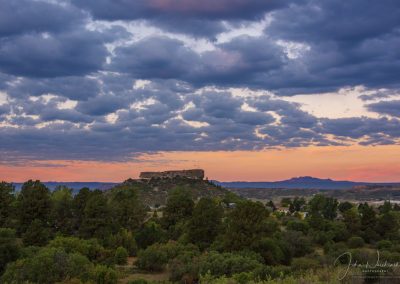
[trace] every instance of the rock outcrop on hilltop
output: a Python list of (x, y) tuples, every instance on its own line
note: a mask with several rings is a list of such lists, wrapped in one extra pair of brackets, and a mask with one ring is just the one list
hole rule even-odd
[(204, 178), (204, 170), (202, 169), (192, 169), (188, 170), (180, 170), (172, 171), (152, 172), (141, 172), (139, 177), (142, 179), (162, 178), (166, 178), (170, 179), (178, 177), (193, 179), (203, 180)]

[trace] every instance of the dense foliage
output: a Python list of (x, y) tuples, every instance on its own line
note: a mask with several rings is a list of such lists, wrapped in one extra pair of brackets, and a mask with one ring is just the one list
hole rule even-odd
[(195, 200), (187, 188), (178, 187), (170, 192), (165, 206), (151, 209), (143, 204), (136, 189), (126, 184), (107, 191), (81, 189), (75, 196), (70, 189), (63, 187), (51, 192), (40, 181), (27, 181), (19, 193), (9, 184), (0, 182), (0, 283), (117, 283), (118, 279), (131, 279), (129, 283), (152, 283), (148, 280), (129, 278), (139, 275), (167, 273), (170, 283), (279, 283), (334, 283), (338, 283), (333, 263), (346, 265), (348, 260), (340, 256), (344, 253), (351, 253), (353, 260), (362, 263), (376, 259), (376, 250), (380, 251), (381, 262), (400, 262), (400, 208), (386, 201), (382, 206), (373, 206), (367, 203), (340, 202), (333, 198), (318, 194), (307, 200), (303, 198), (285, 198), (278, 207), (271, 200), (264, 204), (243, 199), (230, 193), (222, 198), (205, 197)]

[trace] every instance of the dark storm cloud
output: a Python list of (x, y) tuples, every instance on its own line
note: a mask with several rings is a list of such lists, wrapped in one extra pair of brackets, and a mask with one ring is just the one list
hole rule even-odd
[(25, 34), (20, 36), (0, 39), (0, 70), (5, 73), (18, 76), (37, 77), (50, 77), (78, 75), (83, 75), (100, 70), (108, 53), (104, 45), (104, 36), (98, 33), (82, 30), (77, 31), (64, 33), (55, 35), (51, 34)]
[(117, 110), (127, 106), (125, 99), (120, 97), (108, 95), (102, 95), (92, 98), (90, 98), (86, 101), (79, 102), (77, 106), (77, 110), (84, 114), (95, 115), (99, 116), (108, 114), (117, 111)]
[(286, 61), (286, 57), (276, 44), (264, 37), (260, 38), (241, 37), (235, 39), (229, 43), (220, 45), (214, 51), (207, 51), (200, 54), (195, 52), (186, 46), (182, 41), (158, 36), (143, 39), (128, 46), (117, 48), (109, 68), (114, 71), (118, 71), (128, 73), (135, 77), (145, 79), (179, 79), (201, 87), (209, 84), (239, 86), (264, 84), (260, 81), (271, 72), (277, 72)]
[(395, 0), (369, 1), (367, 6), (366, 2), (362, 0), (342, 1), (330, 0), (321, 1), (317, 0), (308, 0), (304, 1), (294, 2), (289, 8), (279, 11), (274, 14), (274, 20), (271, 26), (267, 28), (266, 32), (274, 36), (279, 38), (301, 42), (310, 42), (333, 41), (339, 42), (343, 44), (354, 44), (366, 39), (379, 37), (396, 31), (400, 24), (398, 20), (400, 16), (399, 2)]
[(375, 103), (369, 104), (367, 105), (367, 109), (376, 113), (390, 115), (396, 117), (400, 117), (400, 100), (394, 100), (392, 101), (383, 101)]
[[(319, 88), (323, 91), (332, 91), (346, 85), (362, 85), (370, 87), (391, 86), (398, 87), (398, 81), (396, 77), (400, 70), (400, 54), (397, 50), (400, 43), (399, 35), (400, 23), (400, 2), (393, 0), (373, 1), (366, 4), (363, 0), (349, 1), (341, 1), (329, 0), (325, 1), (309, 0), (304, 2), (294, 3), (288, 8), (280, 10), (273, 14), (274, 19), (269, 27), (264, 31), (267, 35), (278, 40), (286, 40), (306, 44), (311, 49), (301, 57), (300, 61), (304, 67), (302, 79), (303, 84), (297, 80), (287, 79), (285, 88), (290, 87), (289, 91), (309, 93)], [(297, 65), (293, 66), (281, 74), (285, 77), (299, 70), (293, 69)]]
[(357, 139), (364, 137), (364, 136), (369, 137), (379, 134), (380, 135), (386, 135), (391, 138), (400, 138), (400, 120), (396, 119), (380, 118), (379, 119), (363, 117), (355, 117), (353, 118), (327, 119), (321, 119), (321, 125), (320, 132), (327, 134), (332, 134), (339, 137)]
[(24, 78), (16, 81), (11, 85), (8, 86), (5, 90), (9, 95), (15, 98), (21, 97), (38, 96), (49, 94), (59, 95), (74, 100), (86, 100), (90, 97), (96, 96), (100, 91), (100, 85), (99, 81), (93, 78), (74, 76), (70, 76), (68, 77), (64, 77), (40, 79), (36, 79)]
[(143, 0), (129, 1), (93, 0), (85, 1), (73, 0), (74, 4), (90, 11), (94, 18), (111, 21), (118, 20), (145, 20), (150, 24), (165, 30), (180, 33), (185, 33), (199, 36), (212, 37), (226, 29), (221, 21), (226, 20), (230, 21), (251, 20), (256, 20), (262, 18), (265, 13), (281, 8), (287, 5), (291, 1), (283, 0), (222, 0), (218, 1), (208, 0), (199, 1), (195, 0)]
[[(296, 1), (235, 0), (207, 1), (184, 0), (114, 1), (109, 0), (69, 1), (0, 1), (0, 91), (7, 94), (7, 101), (0, 105), (0, 161), (11, 161), (56, 159), (122, 161), (143, 152), (168, 151), (258, 150), (270, 147), (293, 147), (359, 144), (364, 145), (397, 144), (400, 140), (399, 100), (378, 101), (398, 93), (400, 66), (400, 15), (399, 2), (394, 0), (375, 1), (367, 4), (363, 1), (306, 0)], [(357, 117), (332, 119), (319, 118), (303, 110), (300, 104), (278, 99), (280, 95), (288, 95), (331, 92), (363, 84), (366, 90), (375, 89), (374, 93), (360, 96), (368, 110), (383, 115), (378, 118)], [(264, 19), (267, 12), (272, 21), (260, 36), (235, 36), (225, 41), (214, 41), (219, 33), (228, 30), (227, 26), (236, 28)], [(144, 37), (139, 30), (129, 34), (131, 20), (147, 26), (155, 26), (164, 31)], [(247, 96), (248, 91), (271, 91), (276, 95)], [(199, 38), (208, 45), (201, 53), (193, 48)], [(233, 95), (232, 87), (241, 87), (240, 95)]]
[(231, 18), (236, 19), (253, 19), (261, 15), (266, 12), (279, 8), (287, 4), (289, 1), (269, 0), (224, 0), (218, 1), (206, 0), (202, 1), (190, 0), (148, 0), (126, 1), (98, 0), (78, 1), (72, 0), (74, 4), (90, 10), (95, 17), (108, 20), (117, 20), (121, 19), (125, 20), (144, 19), (159, 16), (169, 15), (177, 17), (190, 17), (204, 19), (226, 20)]
[(63, 31), (67, 29), (73, 28), (81, 24), (87, 20), (87, 15), (79, 9), (75, 7), (64, 3), (63, 5), (41, 1), (23, 0), (14, 1), (6, 0), (0, 0), (0, 37), (7, 36), (11, 36), (24, 33), (35, 32), (54, 32)]

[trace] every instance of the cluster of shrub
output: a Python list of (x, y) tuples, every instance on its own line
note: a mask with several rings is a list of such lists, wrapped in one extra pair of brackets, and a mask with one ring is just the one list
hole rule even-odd
[(91, 191), (87, 188), (82, 189), (74, 197), (70, 189), (63, 187), (51, 192), (40, 181), (29, 181), (24, 183), (20, 192), (15, 192), (14, 187), (10, 184), (4, 182), (0, 183), (0, 283), (53, 283), (65, 281), (76, 281), (76, 283), (117, 283), (117, 273), (114, 267), (118, 264), (124, 264), (129, 256), (137, 255), (137, 246), (133, 232), (139, 229), (147, 215), (146, 209), (138, 198), (136, 190), (125, 186), (121, 186), (106, 192), (98, 190)]
[[(123, 185), (105, 192), (83, 189), (74, 197), (68, 188), (62, 188), (50, 193), (42, 183), (29, 181), (22, 188), (21, 192), (15, 194), (11, 185), (3, 182), (0, 186), (0, 266), (2, 283), (108, 283), (117, 283), (118, 265), (126, 263), (128, 256), (137, 256), (136, 267), (149, 274), (168, 270), (171, 283), (258, 283), (277, 280), (303, 279), (308, 283), (315, 280), (324, 283), (337, 280), (330, 272), (336, 259), (345, 252), (350, 252), (354, 261), (361, 263), (376, 261), (376, 250), (380, 249), (382, 262), (386, 261), (394, 263), (400, 261), (400, 207), (387, 202), (377, 208), (366, 204), (339, 203), (336, 199), (317, 194), (307, 201), (300, 198), (282, 200), (282, 205), (288, 208), (287, 212), (280, 210), (270, 201), (266, 206), (259, 202), (242, 199), (231, 193), (222, 198), (204, 198), (194, 201), (187, 189), (177, 188), (169, 193), (166, 206), (150, 216), (138, 197), (137, 188)], [(338, 259), (345, 265), (350, 260), (343, 258)], [(131, 283), (147, 283), (143, 280)]]

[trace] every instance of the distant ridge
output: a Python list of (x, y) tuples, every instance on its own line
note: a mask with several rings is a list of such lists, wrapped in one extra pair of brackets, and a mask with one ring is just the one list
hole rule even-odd
[(358, 186), (379, 185), (399, 185), (400, 183), (371, 183), (363, 182), (341, 181), (337, 181), (330, 179), (322, 179), (309, 176), (304, 176), (302, 177), (295, 177), (287, 180), (272, 182), (246, 182), (242, 181), (234, 182), (223, 182), (213, 181), (217, 184), (227, 188), (268, 188), (303, 189), (350, 189)]
[[(274, 189), (278, 188), (293, 189), (350, 189), (361, 186), (371, 186), (375, 185), (386, 186), (400, 185), (400, 182), (396, 183), (372, 183), (364, 182), (342, 181), (336, 181), (328, 178), (326, 179), (322, 179), (309, 176), (305, 176), (301, 177), (296, 177), (286, 180), (271, 182), (248, 182), (244, 181), (228, 182), (211, 181), (215, 184), (228, 188), (267, 188)], [(84, 187), (88, 187), (90, 189), (94, 189), (107, 190), (119, 184), (120, 183), (102, 182), (43, 182), (50, 190), (53, 190), (59, 186), (66, 186), (76, 191)], [(13, 183), (18, 192), (21, 188), (23, 183)]]

